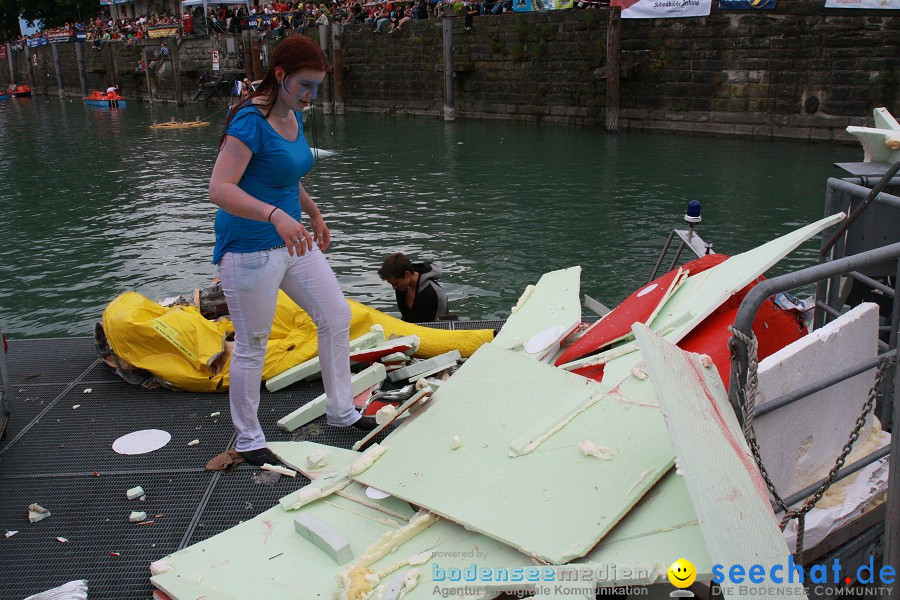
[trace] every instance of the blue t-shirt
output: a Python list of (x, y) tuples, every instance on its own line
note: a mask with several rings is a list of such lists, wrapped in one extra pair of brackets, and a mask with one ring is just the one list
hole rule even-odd
[[(299, 180), (310, 171), (313, 165), (313, 155), (303, 133), (301, 113), (295, 113), (298, 123), (298, 135), (295, 141), (286, 140), (274, 130), (257, 107), (251, 105), (240, 109), (228, 125), (227, 134), (241, 140), (253, 153), (238, 186), (249, 195), (279, 208), (297, 220), (301, 220), (301, 209), (299, 201)], [(272, 223), (237, 217), (220, 208), (216, 213), (215, 228), (216, 241), (212, 263), (218, 264), (225, 252), (251, 252), (269, 249), (285, 243)]]

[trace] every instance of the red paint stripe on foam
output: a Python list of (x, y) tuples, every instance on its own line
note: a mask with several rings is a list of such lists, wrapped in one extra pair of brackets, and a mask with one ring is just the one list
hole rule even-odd
[(263, 522), (266, 533), (264, 539), (264, 544), (267, 544), (272, 534), (274, 529), (273, 524), (270, 520), (266, 519)]
[(744, 449), (727, 424), (714, 397), (708, 388), (701, 372), (693, 361), (688, 360), (688, 364), (694, 373), (712, 409), (715, 421), (724, 437), (745, 468), (765, 505), (774, 516), (769, 501), (768, 491), (759, 473), (754, 460), (744, 452)]

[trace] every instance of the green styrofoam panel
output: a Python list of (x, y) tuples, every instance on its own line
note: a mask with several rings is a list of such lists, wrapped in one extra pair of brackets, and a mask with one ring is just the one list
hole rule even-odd
[[(286, 511), (277, 506), (220, 534), (168, 556), (163, 560), (171, 565), (171, 570), (151, 577), (151, 583), (177, 600), (192, 600), (201, 597), (242, 600), (261, 599), (272, 600), (293, 598), (330, 599), (335, 588), (335, 574), (344, 568), (336, 563), (330, 556), (295, 532), (293, 523), (299, 512), (305, 512), (328, 524), (350, 541), (353, 553), (360, 553), (382, 534), (395, 528), (381, 512), (342, 498), (332, 496), (308, 505), (299, 511)], [(298, 570), (302, 566), (302, 576)]]
[[(674, 454), (649, 385), (634, 385), (637, 391), (650, 397), (624, 400), (606, 386), (535, 361), (526, 356), (487, 345), (480, 349), (435, 393), (428, 409), (416, 416), (416, 421), (395, 431), (381, 444), (389, 449), (369, 469), (352, 478), (382, 490), (551, 563), (560, 564), (585, 555), (674, 463)], [(532, 452), (513, 458), (509, 454), (511, 445), (530, 432), (545, 431), (549, 415), (559, 415), (561, 420), (599, 396), (605, 396), (553, 433)], [(606, 461), (583, 455), (578, 447), (582, 440), (617, 449), (615, 459)], [(538, 521), (553, 522), (553, 527), (525, 527), (521, 524)], [(452, 450), (451, 440), (458, 435), (462, 446)]]
[(741, 254), (732, 256), (718, 265), (688, 278), (664, 305), (657, 315), (649, 324), (650, 328), (675, 344), (679, 341), (730, 297), (765, 272), (798, 246), (823, 230), (843, 220), (845, 215), (840, 213), (822, 219)]
[[(300, 511), (286, 512), (277, 507), (227, 531), (163, 559), (172, 565), (172, 571), (152, 577), (151, 582), (171, 595), (174, 600), (193, 600), (199, 598), (287, 600), (297, 598), (331, 598), (337, 575), (349, 565), (339, 565), (318, 548), (293, 531), (293, 518), (305, 510), (347, 537), (357, 558), (382, 534), (397, 528), (383, 521), (384, 515), (340, 498), (315, 501)], [(702, 580), (709, 572), (709, 565), (682, 479), (671, 471), (584, 561), (566, 566), (595, 573), (595, 579), (562, 584), (558, 574), (554, 581), (539, 584), (543, 587), (601, 585), (643, 585), (650, 580), (643, 574), (664, 572), (674, 555), (690, 557)], [(440, 520), (371, 565), (373, 572), (384, 572), (392, 566), (424, 551), (434, 552), (430, 560), (419, 567), (419, 584), (404, 597), (408, 600), (431, 600), (436, 591), (479, 587), (480, 593), (469, 598), (494, 598), (498, 589), (511, 589), (512, 583), (495, 583), (498, 573), (505, 570), (508, 578), (514, 569), (536, 568), (534, 560), (510, 547), (445, 520)], [(450, 582), (451, 569), (478, 573), (474, 582)], [(484, 568), (493, 574), (489, 580), (483, 579)], [(386, 574), (381, 583), (391, 580)]]
[(518, 349), (535, 335), (551, 327), (562, 326), (567, 334), (581, 322), (580, 281), (581, 267), (572, 267), (544, 274), (521, 305), (510, 315), (492, 342), (494, 346), (505, 349)]
[[(679, 461), (712, 560), (728, 569), (733, 565), (761, 565), (767, 574), (775, 564), (784, 565), (790, 553), (769, 502), (767, 489), (759, 473), (730, 404), (725, 389), (715, 369), (704, 367), (699, 355), (685, 352), (655, 334), (643, 324), (635, 324), (633, 328)], [(755, 583), (747, 579), (739, 586), (722, 586), (725, 598), (781, 598), (786, 596), (806, 598), (802, 585), (774, 584), (770, 581)]]

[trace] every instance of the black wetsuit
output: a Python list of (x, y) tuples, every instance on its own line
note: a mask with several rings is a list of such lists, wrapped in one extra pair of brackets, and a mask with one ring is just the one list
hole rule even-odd
[(416, 263), (412, 265), (419, 276), (417, 288), (412, 307), (408, 308), (406, 304), (406, 292), (396, 291), (396, 299), (403, 321), (415, 323), (438, 321), (447, 311), (448, 302), (446, 293), (437, 281), (441, 276), (441, 272), (438, 267), (429, 263)]

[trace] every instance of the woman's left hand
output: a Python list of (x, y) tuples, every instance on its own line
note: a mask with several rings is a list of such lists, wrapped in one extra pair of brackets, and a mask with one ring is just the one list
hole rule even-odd
[(314, 240), (320, 250), (324, 252), (328, 247), (330, 243), (330, 232), (324, 220), (321, 216), (311, 218), (311, 222), (310, 220)]

